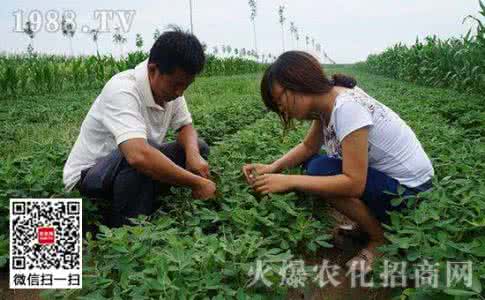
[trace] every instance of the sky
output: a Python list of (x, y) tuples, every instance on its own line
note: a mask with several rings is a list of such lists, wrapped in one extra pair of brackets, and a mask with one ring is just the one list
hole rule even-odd
[[(475, 25), (470, 21), (461, 24), (466, 15), (478, 16), (479, 0), (347, 0), (343, 1), (313, 0), (256, 0), (257, 4), (256, 29), (258, 52), (279, 55), (283, 50), (281, 27), (278, 20), (278, 5), (285, 5), (285, 17), (284, 32), (285, 50), (298, 49), (306, 50), (303, 36), (307, 35), (315, 39), (332, 59), (338, 63), (352, 63), (365, 60), (369, 54), (378, 53), (399, 42), (411, 45), (416, 39), (435, 34), (442, 38), (458, 37)], [(117, 56), (135, 49), (135, 34), (140, 33), (144, 40), (144, 49), (148, 51), (153, 42), (153, 32), (158, 27), (162, 32), (168, 24), (176, 24), (185, 29), (190, 29), (189, 0), (140, 0), (78, 1), (58, 0), (44, 1), (22, 0), (2, 0), (2, 7), (0, 11), (0, 52), (17, 53), (25, 51), (29, 43), (29, 38), (25, 33), (14, 31), (31, 16), (38, 15), (42, 17), (42, 26), (36, 34), (34, 40), (34, 50), (42, 53), (71, 54), (70, 42), (60, 31), (48, 32), (46, 27), (48, 17), (51, 16), (51, 27), (60, 22), (60, 17), (56, 19), (55, 14), (48, 11), (54, 10), (60, 16), (68, 10), (75, 12), (75, 22), (78, 28), (72, 40), (72, 50), (74, 55), (92, 54), (97, 50), (89, 34), (81, 32), (81, 28), (95, 28), (100, 22), (94, 18), (95, 11), (125, 11), (125, 17), (134, 11), (130, 28), (125, 27), (127, 42), (122, 48), (112, 42), (114, 29), (119, 19), (115, 16), (108, 24), (110, 31), (99, 35), (99, 49), (102, 54), (112, 54)], [(249, 8), (247, 0), (193, 0), (193, 21), (194, 33), (212, 50), (214, 46), (229, 45), (233, 48), (255, 48)], [(292, 37), (288, 28), (291, 20), (298, 28), (301, 38), (298, 46)]]

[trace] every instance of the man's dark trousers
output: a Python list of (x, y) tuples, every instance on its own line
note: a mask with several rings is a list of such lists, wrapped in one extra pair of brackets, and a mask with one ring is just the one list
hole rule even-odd
[[(170, 188), (170, 185), (162, 183), (138, 171), (130, 166), (119, 149), (116, 149), (106, 156), (97, 161), (94, 166), (81, 172), (81, 178), (77, 186), (82, 196), (90, 198), (100, 198), (110, 201), (111, 207), (109, 214), (106, 215), (109, 227), (119, 227), (125, 224), (130, 224), (128, 218), (132, 218), (141, 214), (146, 215), (152, 214), (156, 209), (155, 204), (157, 197), (161, 192)], [(179, 166), (185, 169), (185, 164), (186, 158), (183, 146), (176, 142), (162, 144), (159, 149), (162, 153)], [(209, 147), (203, 140), (199, 139), (199, 147), (201, 155), (206, 160), (209, 153)]]

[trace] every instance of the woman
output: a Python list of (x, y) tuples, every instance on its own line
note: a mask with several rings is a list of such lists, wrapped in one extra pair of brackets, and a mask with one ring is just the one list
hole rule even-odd
[[(354, 79), (344, 75), (336, 75), (330, 80), (326, 77), (319, 62), (312, 55), (299, 51), (290, 51), (283, 54), (266, 70), (261, 83), (261, 92), (265, 105), (271, 110), (279, 115), (286, 128), (291, 127), (292, 119), (312, 121), (312, 125), (304, 140), (282, 157), (271, 164), (251, 164), (243, 166), (243, 172), (249, 184), (258, 192), (262, 194), (299, 191), (317, 194), (354, 222), (369, 236), (368, 244), (358, 255), (347, 262), (347, 266), (366, 272), (370, 271), (372, 263), (378, 254), (377, 248), (385, 242), (381, 223), (389, 223), (389, 216), (386, 211), (399, 210), (407, 206), (403, 203), (395, 208), (390, 203), (393, 194), (413, 195), (431, 188), (431, 181), (434, 171), (431, 162), (410, 127), (393, 111), (373, 98), (357, 87)], [(307, 175), (289, 175), (277, 174), (285, 169), (293, 167), (303, 165)], [(323, 145), (328, 155), (318, 154)]]

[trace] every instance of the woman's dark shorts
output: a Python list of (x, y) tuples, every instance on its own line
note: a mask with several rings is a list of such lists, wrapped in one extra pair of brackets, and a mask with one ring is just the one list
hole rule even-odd
[[(391, 200), (398, 197), (400, 191), (401, 197), (414, 196), (421, 192), (429, 190), (432, 186), (432, 179), (419, 186), (411, 188), (401, 184), (395, 179), (375, 169), (368, 167), (367, 180), (364, 193), (360, 199), (366, 204), (369, 209), (380, 222), (389, 224), (389, 215), (386, 211), (398, 211), (407, 208), (406, 201), (402, 201), (398, 206), (391, 205)], [(326, 155), (315, 155), (303, 164), (303, 169), (307, 175), (316, 176), (330, 176), (342, 174), (342, 160), (337, 158), (333, 158)]]

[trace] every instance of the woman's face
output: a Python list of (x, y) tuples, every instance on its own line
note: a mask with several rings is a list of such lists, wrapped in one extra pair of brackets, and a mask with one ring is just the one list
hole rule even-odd
[(309, 120), (314, 119), (310, 116), (312, 116), (312, 98), (311, 96), (299, 93), (286, 89), (277, 82), (274, 82), (272, 90), (272, 98), (281, 113), (285, 115), (290, 118), (298, 120)]

